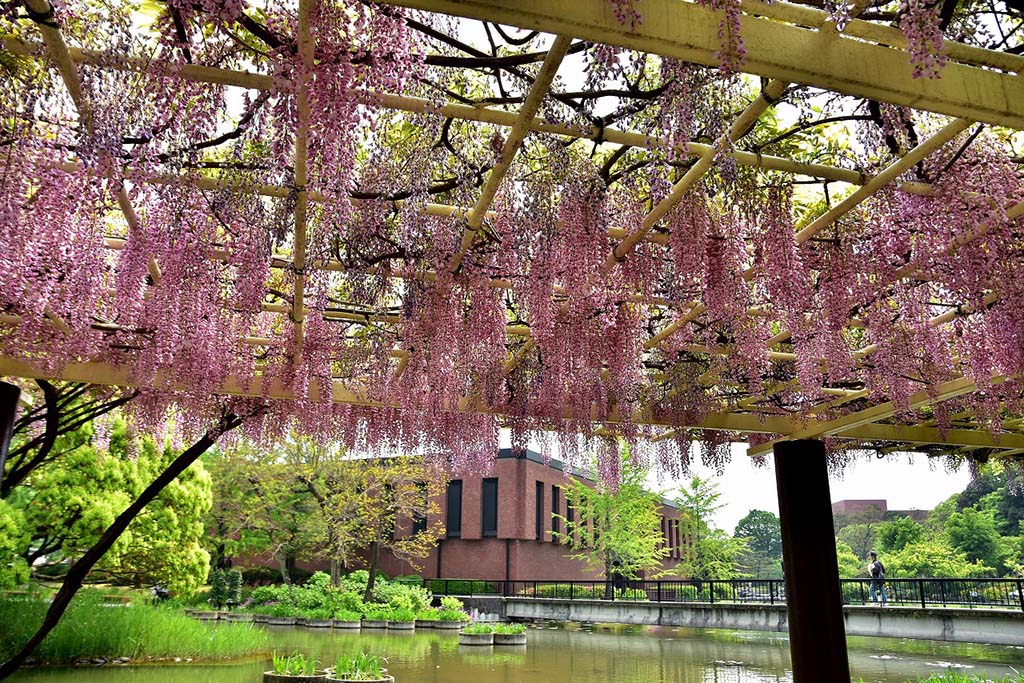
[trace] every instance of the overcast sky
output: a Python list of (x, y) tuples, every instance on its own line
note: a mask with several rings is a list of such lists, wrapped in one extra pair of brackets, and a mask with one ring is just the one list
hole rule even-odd
[[(930, 509), (950, 496), (963, 490), (970, 478), (966, 468), (950, 474), (938, 463), (932, 463), (923, 455), (895, 454), (880, 460), (874, 457), (859, 459), (845, 470), (841, 477), (830, 477), (830, 493), (833, 502), (846, 499), (885, 499), (889, 509)], [(703, 478), (711, 478), (718, 484), (724, 506), (717, 514), (715, 520), (717, 526), (730, 532), (734, 530), (736, 523), (752, 509), (768, 510), (778, 514), (778, 507), (773, 467), (755, 468), (745, 454), (746, 444), (734, 444), (732, 459), (722, 476), (698, 464), (693, 467), (694, 473)], [(653, 486), (663, 489), (678, 489), (678, 482), (664, 482)], [(667, 497), (674, 497), (674, 491), (670, 490)]]

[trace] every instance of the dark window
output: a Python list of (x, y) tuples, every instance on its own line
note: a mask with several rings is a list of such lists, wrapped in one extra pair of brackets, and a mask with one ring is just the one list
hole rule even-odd
[(498, 478), (483, 479), (482, 486), (482, 536), (487, 537), (493, 537), (497, 536), (498, 503)]
[(460, 480), (455, 480), (448, 483), (446, 507), (447, 505), (447, 517), (446, 521), (447, 537), (461, 537), (462, 509), (462, 486), (463, 482)]
[[(414, 512), (412, 519), (412, 534), (414, 535), (418, 533), (425, 532), (427, 528), (427, 519), (425, 514), (420, 512)], [(428, 506), (428, 493), (426, 485), (422, 482), (417, 484), (417, 494), (419, 499), (418, 504), (423, 505), (422, 509), (426, 510)]]
[(661, 530), (663, 547), (668, 547), (668, 536), (666, 527), (667, 520), (663, 516), (660, 521), (660, 528)]
[[(561, 490), (557, 485), (552, 485), (552, 534), (560, 532), (560, 518), (556, 515), (560, 514), (561, 505), (560, 502), (560, 496)], [(557, 537), (553, 536), (552, 541), (557, 541)]]
[(681, 558), (682, 556), (680, 545), (680, 525), (679, 520), (673, 520), (674, 536), (674, 545), (676, 552), (676, 558)]
[(536, 540), (542, 540), (544, 531), (543, 517), (544, 497), (544, 483), (537, 480), (535, 491), (536, 491), (535, 500), (535, 536)]
[(575, 509), (571, 501), (567, 499), (566, 506), (567, 532), (569, 532), (573, 535), (566, 541), (571, 544), (575, 543), (578, 537), (575, 521)]

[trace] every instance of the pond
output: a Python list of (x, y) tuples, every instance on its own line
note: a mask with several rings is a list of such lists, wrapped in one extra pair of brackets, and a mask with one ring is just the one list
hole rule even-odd
[[(338, 655), (363, 651), (389, 657), (388, 667), (398, 683), (771, 683), (790, 681), (788, 642), (786, 634), (645, 627), (569, 625), (531, 627), (528, 647), (459, 647), (455, 633), (428, 630), (416, 632), (348, 632), (272, 626), (272, 645), (280, 654), (298, 649), (311, 654), (323, 664), (332, 664)], [(953, 666), (966, 672), (999, 676), (1014, 673), (1010, 666), (1024, 661), (1024, 647), (1002, 647), (888, 639), (849, 638), (853, 679), (873, 683), (899, 683)], [(93, 667), (23, 670), (11, 679), (18, 683), (260, 683), (262, 671), (269, 668), (269, 656), (225, 664), (153, 664), (135, 667)]]

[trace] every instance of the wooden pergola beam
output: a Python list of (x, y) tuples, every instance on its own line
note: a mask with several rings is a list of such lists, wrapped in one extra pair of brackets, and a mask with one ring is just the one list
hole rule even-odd
[[(362, 104), (412, 113), (440, 115), (454, 119), (511, 127), (516, 124), (516, 113), (489, 107), (451, 103), (440, 106), (432, 100), (386, 93), (360, 91), (356, 94)], [(823, 164), (796, 161), (791, 159), (734, 149), (721, 152), (741, 165), (858, 185), (868, 182), (872, 176), (854, 170)], [(569, 125), (535, 118), (528, 123), (530, 131), (652, 150), (667, 149), (670, 145), (664, 138), (607, 127)], [(190, 81), (263, 90), (279, 87), (270, 76), (249, 72), (182, 64), (177, 66), (173, 76)], [(73, 61), (110, 69), (148, 73), (151, 66), (148, 61), (140, 58), (126, 58), (99, 51), (71, 47), (69, 52)], [(39, 57), (44, 50), (43, 46), (9, 36), (3, 38), (4, 49), (18, 55)], [(702, 143), (690, 142), (675, 148), (677, 152), (692, 157), (700, 157), (715, 153), (714, 146)], [(926, 194), (932, 189), (927, 183), (905, 182), (898, 186), (907, 193)]]
[[(0, 377), (9, 376), (82, 382), (108, 386), (140, 387), (138, 375), (128, 366), (117, 367), (98, 361), (70, 362), (57, 369), (43, 369), (20, 360), (0, 356)], [(733, 432), (786, 433), (798, 427), (801, 423), (782, 417), (721, 412), (711, 414), (689, 427), (693, 429), (707, 429)], [(248, 385), (230, 376), (217, 390), (217, 394), (286, 400), (296, 399), (292, 391), (274, 380), (265, 388), (262, 377), (257, 377)], [(380, 403), (347, 386), (338, 379), (332, 383), (332, 398), (335, 403), (362, 406), (396, 408), (400, 406)], [(638, 412), (633, 415), (629, 423), (671, 426), (682, 426), (651, 418), (649, 414)], [(317, 384), (313, 383), (309, 388), (309, 400), (316, 401), (320, 399)], [(498, 415), (502, 413), (477, 409), (467, 402), (463, 410)], [(176, 389), (187, 393), (190, 388), (182, 385)], [(613, 416), (607, 422), (614, 424), (620, 419)]]
[[(906, 50), (869, 42), (833, 31), (817, 31), (746, 13), (740, 17), (740, 30), (747, 52), (743, 71), (765, 77), (812, 86), (840, 93), (1018, 129), (1024, 128), (1024, 91), (1017, 76), (955, 62), (945, 66), (939, 79), (915, 79)], [(688, 2), (677, 0), (645, 0), (639, 8), (644, 21), (628, 30), (616, 18), (613, 6), (605, 0), (576, 0), (556, 3), (549, 0), (385, 0), (390, 4), (511, 25), (613, 45), (716, 67), (721, 46), (717, 35), (722, 13)]]
[(1024, 434), (1016, 433), (1001, 433), (995, 434), (982, 430), (954, 429), (943, 431), (933, 427), (896, 425), (873, 423), (849, 429), (838, 435), (839, 437), (866, 441), (890, 441), (911, 444), (940, 444), (978, 448), (1024, 449)]
[(552, 44), (505, 141), (499, 156), (489, 174), (477, 203), (467, 216), (467, 222), (459, 248), (452, 257), (449, 264), (449, 270), (454, 273), (460, 268), (463, 258), (473, 243), (495, 196), (526, 136), (543, 100), (572, 41), (569, 37), (557, 36)]

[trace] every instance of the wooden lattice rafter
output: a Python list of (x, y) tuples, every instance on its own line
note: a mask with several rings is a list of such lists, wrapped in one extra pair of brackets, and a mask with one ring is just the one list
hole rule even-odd
[[(1024, 58), (951, 43), (946, 50), (951, 61), (938, 82), (912, 79), (899, 31), (854, 19), (841, 34), (828, 24), (822, 12), (803, 7), (747, 0), (741, 26), (749, 54), (744, 70), (772, 79), (720, 142), (710, 145), (690, 142), (684, 152), (696, 159), (669, 194), (651, 210), (637, 230), (615, 229), (608, 234), (619, 241), (600, 270), (604, 277), (643, 240), (664, 244), (668, 236), (654, 230), (662, 218), (719, 158), (728, 154), (742, 165), (856, 184), (859, 188), (795, 235), (798, 243), (804, 242), (901, 176), (907, 170), (976, 122), (1024, 129), (1024, 90), (1019, 86)], [(598, 41), (709, 65), (718, 64), (717, 14), (690, 3), (673, 0), (644, 0), (644, 22), (633, 30), (623, 29), (604, 0), (585, 0), (556, 6), (541, 0), (393, 0), (394, 4), (509, 24), (557, 34), (519, 112), (451, 103), (439, 106), (430, 101), (386, 93), (360, 92), (364, 104), (416, 113), (430, 113), (509, 128), (500, 156), (472, 208), (436, 204), (418, 207), (430, 215), (465, 216), (467, 226), (448, 266), (458, 272), (526, 135), (533, 131), (647, 149), (662, 149), (666, 142), (655, 137), (603, 127), (582, 128), (538, 119), (537, 110), (572, 39)], [(876, 175), (724, 148), (742, 137), (766, 108), (781, 96), (789, 81), (959, 117)], [(835, 419), (803, 425), (799, 420), (756, 414), (756, 401), (743, 399), (732, 410), (689, 427), (780, 434), (790, 438), (835, 435), (850, 439), (931, 444), (943, 437), (937, 429), (883, 424), (896, 413), (892, 403), (875, 405)], [(290, 265), (276, 257), (275, 267), (289, 266), (294, 276), (293, 298), (288, 306), (264, 305), (264, 311), (290, 315), (295, 329), (295, 363), (301, 362), (307, 269), (343, 270), (341, 263), (306, 260), (308, 206), (321, 198), (308, 189), (307, 148), (310, 109), (303, 85), (296, 87), (298, 119), (294, 165), (294, 186), (245, 187), (269, 197), (295, 197), (293, 250)], [(38, 20), (47, 55), (57, 67), (86, 126), (90, 112), (74, 64), (94, 64), (107, 68), (147, 71), (146, 61), (132, 57), (113, 60), (99, 52), (67, 47), (58, 29)], [(181, 78), (260, 89), (277, 87), (268, 75), (184, 64), (176, 73)], [(644, 342), (645, 349), (656, 349), (675, 332), (700, 319), (705, 310), (698, 301), (675, 302), (662, 298), (644, 302), (680, 312), (676, 319)], [(944, 442), (965, 447), (1022, 449), (1024, 444), (1014, 433), (1000, 440), (981, 430), (958, 429)], [(131, 379), (118, 369), (94, 363), (72, 367), (65, 376), (128, 385)], [(310, 0), (300, 0), (297, 45), (302, 64), (307, 70), (314, 61), (314, 37), (309, 34)], [(965, 378), (955, 378), (935, 391), (911, 398), (913, 408), (974, 391), (974, 384)], [(509, 325), (507, 334), (528, 339), (505, 366), (508, 373), (535, 347), (527, 325)], [(140, 223), (123, 182), (116, 198), (132, 235)], [(336, 313), (327, 319), (395, 323), (401, 318), (395, 314)], [(358, 392), (335, 381), (333, 398), (344, 403), (372, 405)], [(41, 47), (6, 36), (3, 47), (18, 54), (40, 55)], [(230, 181), (192, 177), (166, 180), (230, 190)], [(832, 407), (867, 396), (865, 390), (844, 390), (824, 405)], [(6, 373), (43, 376), (8, 359), (0, 359), (0, 366)], [(956, 238), (945, 253), (985, 234), (986, 225)], [(46, 0), (28, 0), (34, 16), (47, 16), (51, 10)], [(789, 339), (785, 329), (764, 342), (769, 349)], [(777, 362), (793, 362), (793, 354), (771, 350), (768, 357)], [(409, 360), (408, 352), (394, 350), (400, 376)], [(903, 191), (929, 193), (928, 185), (902, 182)], [(150, 258), (149, 271), (152, 284), (160, 283), (160, 266)], [(692, 344), (686, 347), (695, 354), (729, 353)], [(950, 321), (957, 311), (931, 319), (933, 327)], [(634, 422), (657, 424), (649, 415), (630, 416)], [(1019, 203), (1007, 211), (1012, 220), (1024, 213)], [(487, 407), (466, 401), (461, 409), (487, 411)], [(229, 381), (224, 393), (248, 393)], [(510, 287), (509, 281), (493, 277), (491, 287)], [(869, 345), (856, 353), (861, 360), (875, 351)], [(288, 399), (288, 392), (276, 388), (267, 395)], [(270, 339), (246, 338), (249, 344), (272, 344)], [(752, 454), (764, 453), (770, 444), (751, 449)], [(416, 275), (428, 280), (437, 276), (430, 272)], [(212, 245), (210, 258), (223, 258)], [(997, 300), (998, 293), (991, 293), (984, 304)], [(910, 266), (899, 273), (913, 278)]]

